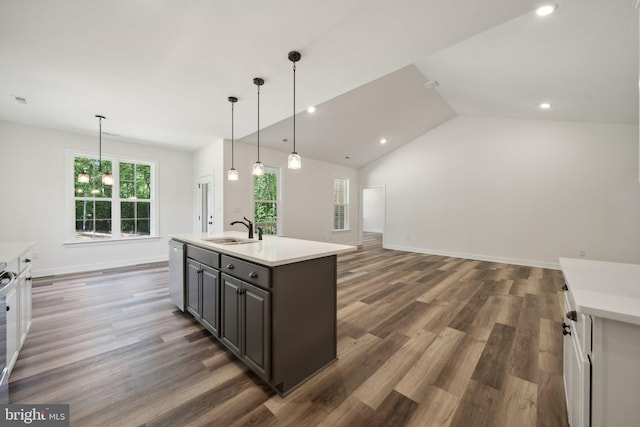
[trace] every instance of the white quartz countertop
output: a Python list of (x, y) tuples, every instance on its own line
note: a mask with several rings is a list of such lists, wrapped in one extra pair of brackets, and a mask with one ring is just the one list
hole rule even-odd
[(18, 258), (18, 257), (32, 246), (33, 246), (33, 242), (10, 242), (6, 243), (0, 242), (0, 262), (8, 263), (13, 260)]
[(272, 267), (354, 251), (358, 248), (354, 246), (273, 236), (264, 236), (262, 241), (257, 240), (257, 235), (254, 243), (230, 245), (218, 244), (204, 240), (213, 238), (228, 237), (247, 239), (247, 233), (231, 231), (221, 233), (209, 234), (205, 233), (199, 234), (185, 234), (169, 235), (170, 238), (213, 250), (220, 253), (255, 262), (263, 265)]
[(566, 258), (560, 258), (560, 264), (567, 284), (574, 298), (577, 311), (582, 313), (613, 320), (640, 325), (640, 265)]

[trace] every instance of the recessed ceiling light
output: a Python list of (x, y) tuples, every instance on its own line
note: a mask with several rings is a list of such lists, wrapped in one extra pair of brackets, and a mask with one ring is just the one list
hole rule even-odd
[(542, 109), (549, 109), (551, 108), (551, 104), (547, 102), (543, 102), (539, 104), (539, 108)]
[(388, 141), (384, 138), (380, 139), (380, 144), (386, 144), (387, 142)]
[(536, 10), (536, 15), (541, 16), (541, 17), (550, 15), (556, 11), (558, 7), (556, 3), (552, 3), (541, 6), (537, 9)]
[(307, 112), (312, 113), (314, 113), (316, 110), (315, 106), (310, 106), (307, 108)]

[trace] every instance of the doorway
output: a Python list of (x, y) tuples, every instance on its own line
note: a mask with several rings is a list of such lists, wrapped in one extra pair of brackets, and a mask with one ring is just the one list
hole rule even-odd
[(197, 205), (196, 210), (197, 213), (195, 231), (199, 233), (210, 233), (214, 231), (214, 196), (213, 175), (208, 175), (199, 178), (197, 183), (196, 196)]
[(362, 210), (363, 214), (362, 223), (362, 227), (363, 233), (373, 233), (382, 234), (382, 240), (384, 245), (385, 219), (385, 186), (372, 186), (363, 188), (362, 199)]

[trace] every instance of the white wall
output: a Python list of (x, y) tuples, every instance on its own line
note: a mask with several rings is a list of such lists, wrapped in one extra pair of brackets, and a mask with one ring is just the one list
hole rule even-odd
[(518, 264), (557, 267), (558, 257), (579, 257), (579, 250), (584, 250), (587, 258), (623, 262), (640, 263), (640, 185), (638, 181), (638, 131), (635, 125), (539, 121), (468, 117), (457, 117), (362, 169), (360, 174), (362, 186), (386, 185), (386, 247), (480, 259), (496, 260)]
[(0, 121), (0, 153), (2, 160), (0, 171), (0, 242), (35, 241), (34, 276), (93, 270), (164, 260), (168, 258), (167, 234), (191, 232), (192, 195), (188, 190), (191, 184), (192, 153), (160, 148), (147, 145), (127, 143), (102, 136), (104, 153), (123, 154), (156, 161), (157, 169), (159, 233), (161, 237), (156, 239), (68, 245), (63, 244), (67, 237), (65, 224), (71, 224), (73, 219), (67, 218), (65, 175), (65, 153), (68, 148), (97, 152), (97, 136), (78, 135)]
[(363, 231), (368, 232), (382, 233), (384, 230), (384, 211), (385, 207), (384, 196), (384, 191), (383, 187), (376, 187), (374, 188), (364, 188), (363, 191), (362, 204)]
[[(281, 189), (282, 193), (281, 232), (284, 236), (311, 240), (350, 244), (359, 244), (360, 238), (358, 211), (359, 187), (357, 169), (350, 168), (306, 158), (302, 151), (302, 168), (298, 170), (291, 170), (287, 168), (288, 153), (281, 152), (261, 147), (260, 160), (266, 166), (281, 168)], [(245, 216), (253, 221), (252, 195), (253, 181), (251, 173), (253, 164), (257, 158), (257, 149), (255, 145), (235, 141), (234, 150), (235, 154), (234, 165), (239, 173), (239, 181), (231, 182), (226, 179), (226, 172), (231, 166), (231, 154), (230, 141), (225, 141), (224, 208), (225, 230), (245, 230), (240, 226), (228, 226), (231, 221), (241, 219)], [(333, 232), (333, 177), (349, 178), (350, 182), (350, 231)]]

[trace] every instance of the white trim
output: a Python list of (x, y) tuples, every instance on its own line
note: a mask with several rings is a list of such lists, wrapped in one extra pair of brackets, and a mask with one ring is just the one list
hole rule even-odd
[(113, 268), (126, 267), (143, 264), (168, 261), (168, 254), (161, 256), (142, 258), (113, 261), (102, 263), (87, 264), (37, 270), (32, 270), (32, 277), (40, 277), (76, 273), (94, 271), (99, 271)]
[(442, 256), (475, 260), (499, 263), (543, 268), (560, 270), (560, 265), (561, 264), (534, 260), (528, 260), (485, 255), (454, 252), (444, 251), (432, 249), (409, 247), (394, 245), (383, 245), (383, 249), (387, 249), (418, 253)]
[(126, 242), (135, 242), (160, 239), (163, 237), (158, 235), (159, 236), (141, 236), (129, 237), (109, 238), (90, 240), (80, 240), (66, 241), (62, 242), (62, 245), (67, 246), (79, 246), (86, 245), (99, 246), (102, 244), (114, 244)]

